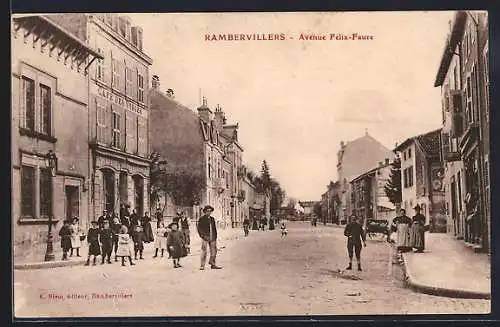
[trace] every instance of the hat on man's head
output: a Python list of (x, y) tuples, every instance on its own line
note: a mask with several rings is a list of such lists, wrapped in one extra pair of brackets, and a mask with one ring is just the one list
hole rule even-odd
[(209, 210), (213, 212), (214, 210), (214, 208), (213, 207), (209, 205), (205, 205), (203, 209), (203, 212), (209, 211)]
[(421, 210), (421, 207), (417, 204), (414, 208), (414, 210)]
[(72, 218), (72, 221), (76, 221), (74, 220), (79, 221), (79, 218), (75, 216), (75, 217)]
[(176, 214), (178, 215), (182, 215), (183, 213), (183, 211), (179, 209), (177, 209)]
[(92, 225), (97, 225), (98, 223), (98, 222), (94, 220), (92, 221), (91, 222)]

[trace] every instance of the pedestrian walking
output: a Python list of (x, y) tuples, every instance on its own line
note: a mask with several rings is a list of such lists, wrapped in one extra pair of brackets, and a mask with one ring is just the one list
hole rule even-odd
[(188, 255), (190, 252), (190, 225), (189, 220), (187, 216), (183, 211), (181, 214), (180, 223), (181, 231), (184, 237), (186, 249), (187, 249)]
[(69, 220), (65, 220), (59, 232), (59, 236), (61, 237), (61, 247), (63, 251), (62, 261), (63, 260), (68, 260), (68, 252), (71, 248), (71, 235), (70, 222)]
[(421, 212), (421, 207), (417, 204), (414, 208), (416, 214), (412, 218), (412, 223), (410, 233), (410, 243), (411, 247), (416, 249), (416, 252), (421, 253), (424, 251), (425, 243), (425, 224), (426, 220), (425, 216)]
[(151, 223), (151, 219), (148, 214), (148, 212), (146, 212), (142, 219), (142, 224), (144, 231), (144, 242), (147, 243), (154, 242), (154, 237), (152, 228)]
[(204, 270), (206, 261), (207, 253), (207, 246), (210, 252), (210, 256), (209, 263), (212, 269), (220, 269), (222, 268), (216, 265), (217, 243), (217, 230), (216, 225), (215, 218), (211, 216), (214, 210), (213, 206), (207, 205), (203, 209), (203, 214), (200, 218), (198, 222), (197, 228), (199, 236), (202, 240), (201, 249), (201, 261), (200, 270)]
[(128, 231), (127, 227), (125, 225), (121, 225), (120, 232), (118, 236), (118, 248), (117, 253), (116, 253), (118, 257), (121, 257), (122, 265), (123, 266), (125, 266), (125, 258), (128, 257), (131, 266), (136, 264), (132, 261), (132, 253), (130, 244), (131, 242), (131, 238)]
[(90, 257), (93, 256), (93, 265), (96, 265), (96, 258), (101, 254), (99, 240), (99, 233), (98, 222), (96, 221), (92, 221), (91, 226), (88, 231), (87, 236), (88, 246), (89, 244), (88, 256), (87, 260), (85, 264), (87, 267), (90, 263)]
[(287, 236), (288, 231), (287, 230), (285, 222), (283, 221), (281, 224), (280, 228), (281, 230), (281, 236), (282, 238)]
[(347, 238), (347, 246), (349, 259), (349, 263), (346, 270), (352, 270), (352, 265), (353, 255), (355, 255), (357, 263), (358, 271), (362, 271), (361, 262), (361, 257), (362, 243), (366, 248), (366, 237), (365, 232), (361, 223), (361, 218), (352, 215), (349, 223), (345, 226), (344, 234)]
[(115, 257), (115, 263), (118, 259), (117, 257), (118, 243), (118, 236), (120, 233), (121, 226), (122, 226), (118, 217), (115, 215), (111, 226), (113, 238), (113, 245)]
[(182, 232), (178, 230), (179, 226), (177, 222), (172, 222), (169, 226), (171, 230), (167, 237), (167, 244), (168, 250), (173, 260), (173, 264), (174, 268), (182, 267), (180, 264), (180, 258), (187, 256), (187, 249), (186, 251), (184, 236)]
[(412, 219), (406, 216), (406, 211), (401, 208), (399, 216), (393, 219), (392, 224), (392, 230), (396, 232), (396, 248), (398, 252), (407, 252), (411, 250), (410, 237), (410, 227), (412, 223)]
[(104, 263), (107, 257), (107, 263), (110, 264), (112, 263), (110, 258), (112, 253), (114, 240), (113, 232), (110, 227), (110, 224), (108, 220), (104, 220), (104, 224), (102, 229), (100, 229), (100, 240), (102, 248), (101, 247), (102, 253), (102, 260), (101, 264), (105, 264)]
[(132, 236), (134, 244), (134, 257), (136, 261), (137, 259), (137, 255), (140, 254), (140, 259), (145, 259), (143, 258), (144, 242), (144, 231), (140, 220), (138, 220), (136, 225), (133, 227), (134, 229)]
[(104, 226), (104, 221), (109, 219), (108, 216), (108, 214), (106, 210), (103, 210), (102, 215), (98, 217), (97, 223), (98, 221), (98, 226), (101, 230)]
[(249, 235), (249, 232), (250, 222), (248, 218), (245, 218), (243, 222), (243, 230), (244, 228), (245, 237)]
[(77, 257), (81, 257), (80, 253), (81, 241), (81, 237), (84, 235), (79, 225), (79, 219), (78, 217), (74, 217), (70, 226), (71, 234), (71, 249), (70, 256), (73, 256), (73, 251), (76, 250), (76, 255)]
[(167, 241), (166, 243), (167, 237), (167, 230), (165, 227), (163, 222), (160, 222), (160, 224), (156, 231), (155, 248), (155, 254), (153, 258), (157, 258), (159, 250), (161, 249), (161, 258), (162, 256), (163, 258), (165, 249), (167, 249)]

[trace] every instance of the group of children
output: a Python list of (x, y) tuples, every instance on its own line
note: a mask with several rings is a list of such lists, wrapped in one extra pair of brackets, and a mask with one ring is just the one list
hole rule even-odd
[[(143, 255), (145, 238), (144, 229), (140, 220), (129, 228), (120, 222), (117, 217), (111, 221), (105, 219), (100, 222), (92, 221), (86, 237), (88, 245), (88, 257), (85, 265), (90, 265), (90, 260), (93, 256), (93, 265), (96, 265), (97, 257), (101, 255), (101, 264), (107, 263), (112, 264), (111, 257), (114, 248), (116, 262), (121, 257), (121, 263), (124, 267), (127, 257), (130, 265), (135, 265), (132, 259), (132, 252), (136, 261), (138, 259), (144, 259)], [(155, 254), (153, 258), (157, 258), (159, 250), (161, 250), (161, 256), (164, 257), (164, 250), (168, 251), (169, 256), (173, 261), (174, 268), (181, 267), (180, 262), (180, 258), (187, 256), (187, 247), (184, 235), (179, 229), (178, 222), (174, 222), (165, 227), (164, 223), (160, 222), (156, 231), (155, 248)], [(71, 248), (71, 229), (69, 221), (65, 221), (63, 226), (60, 231), (61, 241), (61, 246), (63, 250), (63, 260), (67, 260), (67, 254)]]

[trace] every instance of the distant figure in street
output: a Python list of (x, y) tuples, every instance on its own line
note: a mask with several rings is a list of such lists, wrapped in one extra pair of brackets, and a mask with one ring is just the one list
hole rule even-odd
[(134, 257), (136, 261), (138, 253), (140, 255), (139, 259), (144, 259), (143, 257), (144, 243), (144, 231), (140, 220), (137, 220), (137, 224), (133, 226), (134, 230), (132, 234), (132, 238), (134, 243)]
[(287, 230), (285, 222), (283, 221), (281, 224), (280, 228), (281, 230), (281, 236), (282, 238), (286, 236), (287, 236)]
[(140, 218), (137, 212), (138, 208), (134, 209), (133, 209), (131, 214), (130, 216), (131, 226), (137, 226), (140, 219)]
[(123, 266), (125, 266), (125, 257), (128, 257), (131, 266), (136, 264), (132, 261), (131, 245), (130, 247), (131, 238), (125, 225), (122, 225), (121, 230), (120, 228), (120, 233), (118, 236), (118, 246), (117, 257), (121, 257), (122, 265)]
[(216, 265), (217, 243), (217, 231), (215, 219), (211, 215), (214, 210), (213, 206), (207, 205), (203, 209), (203, 214), (200, 218), (198, 222), (197, 228), (199, 236), (202, 240), (201, 255), (201, 261), (200, 270), (204, 270), (207, 254), (207, 247), (209, 247), (210, 252), (210, 256), (209, 263), (212, 269), (220, 269), (222, 268)]
[(81, 257), (80, 252), (81, 243), (80, 236), (83, 234), (80, 228), (79, 223), (79, 219), (78, 217), (74, 217), (70, 226), (71, 234), (71, 249), (70, 256), (74, 255), (73, 254), (73, 250), (76, 250), (76, 255), (77, 257)]
[(61, 247), (63, 251), (62, 261), (63, 260), (68, 260), (68, 252), (71, 248), (71, 235), (70, 222), (69, 220), (65, 220), (59, 232), (59, 236), (61, 237)]
[(249, 234), (249, 232), (250, 222), (248, 218), (245, 218), (243, 222), (243, 227), (245, 235), (246, 236), (250, 235)]
[(93, 256), (93, 265), (96, 265), (96, 260), (97, 256), (101, 254), (99, 240), (99, 233), (98, 222), (96, 221), (92, 221), (91, 226), (88, 231), (87, 238), (88, 243), (89, 247), (88, 252), (88, 256), (87, 260), (85, 264), (87, 267), (90, 263), (90, 257)]
[(121, 226), (122, 226), (118, 217), (115, 214), (115, 218), (114, 216), (111, 227), (113, 235), (113, 245), (115, 257), (115, 263), (117, 260), (118, 240), (118, 236), (120, 233)]
[(101, 264), (105, 264), (104, 263), (107, 257), (107, 263), (110, 264), (112, 263), (110, 258), (112, 253), (114, 239), (113, 241), (113, 232), (110, 227), (110, 224), (108, 220), (105, 220), (104, 223), (103, 227), (100, 231), (100, 238), (102, 255), (102, 259)]
[(155, 215), (157, 223), (157, 229), (160, 225), (160, 222), (163, 222), (163, 214), (160, 208), (157, 208), (156, 211)]
[(166, 248), (167, 233), (168, 233), (166, 228), (165, 227), (163, 222), (160, 222), (160, 224), (156, 231), (155, 248), (155, 254), (153, 258), (157, 258), (159, 249), (161, 249), (161, 257), (165, 256), (164, 255), (164, 252), (167, 247)]
[(181, 228), (181, 233), (183, 234), (184, 238), (185, 244), (188, 254), (190, 253), (190, 225), (189, 220), (187, 216), (184, 212), (181, 212), (181, 215), (179, 223)]
[(180, 264), (180, 258), (187, 256), (187, 249), (186, 251), (184, 236), (182, 232), (178, 230), (178, 223), (173, 222), (169, 226), (171, 230), (167, 237), (167, 244), (168, 250), (173, 260), (173, 264), (174, 268), (178, 268), (182, 267)]
[(397, 251), (402, 252), (407, 252), (411, 249), (410, 238), (410, 227), (413, 221), (406, 215), (406, 211), (401, 208), (399, 216), (393, 219), (392, 224), (392, 231), (396, 231), (397, 235), (396, 244)]
[(349, 264), (346, 270), (352, 270), (352, 266), (353, 254), (355, 254), (358, 267), (358, 271), (362, 271), (361, 264), (361, 257), (362, 243), (366, 248), (366, 237), (365, 232), (362, 226), (359, 218), (353, 215), (349, 223), (345, 226), (344, 234), (347, 238), (347, 246), (349, 258)]
[(415, 248), (417, 253), (421, 253), (424, 251), (425, 241), (425, 223), (426, 219), (424, 215), (421, 214), (421, 207), (417, 204), (414, 208), (416, 214), (412, 218), (412, 224), (410, 232), (410, 241), (411, 247)]

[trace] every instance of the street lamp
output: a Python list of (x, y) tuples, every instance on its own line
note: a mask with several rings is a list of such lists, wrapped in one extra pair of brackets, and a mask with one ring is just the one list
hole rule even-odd
[[(53, 261), (55, 258), (53, 251), (53, 244), (52, 227), (53, 215), (52, 210), (49, 213), (48, 228), (47, 245), (45, 257), (45, 261)], [(52, 191), (52, 178), (56, 176), (57, 168), (57, 157), (55, 153), (51, 150), (49, 150), (44, 159), (46, 167), (50, 170), (50, 174), (51, 178), (50, 185)]]

